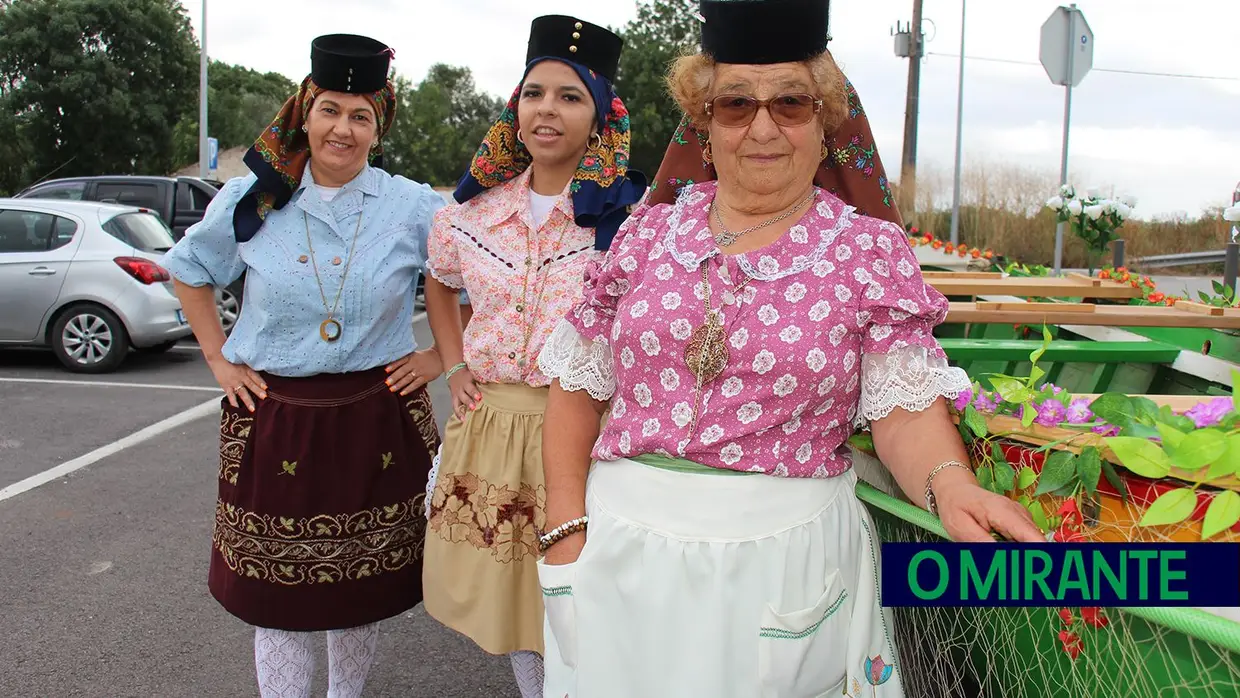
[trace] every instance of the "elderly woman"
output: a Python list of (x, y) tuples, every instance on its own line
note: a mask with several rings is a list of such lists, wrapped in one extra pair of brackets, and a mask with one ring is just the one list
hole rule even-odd
[[(827, 190), (848, 179), (850, 191), (863, 189), (868, 167), (842, 169), (835, 153), (854, 147), (847, 84), (828, 52), (826, 5), (822, 0), (704, 0), (703, 53), (679, 59), (668, 78), (672, 93), (705, 139), (702, 153), (717, 179), (684, 186), (673, 204), (646, 202), (633, 212), (604, 261), (588, 274), (584, 298), (557, 327), (540, 356), (540, 367), (553, 381), (544, 426), (557, 437), (543, 442), (547, 498), (546, 552), (538, 567), (546, 608), (546, 695), (596, 698), (708, 696), (714, 697), (903, 696), (899, 661), (878, 594), (878, 547), (871, 522), (858, 499), (846, 438), (868, 421), (880, 456), (907, 495), (939, 515), (955, 540), (988, 540), (992, 529), (1029, 542), (1042, 539), (1020, 506), (978, 487), (944, 404), (970, 384), (963, 372), (950, 368), (931, 331), (945, 317), (946, 301), (924, 283), (899, 225), (862, 214)], [(658, 184), (679, 178), (665, 171)], [(599, 417), (611, 408), (600, 435)]]
[[(327, 631), (329, 696), (360, 696), (375, 653), (378, 621), (401, 614), (421, 602), (424, 488), (438, 436), (424, 382), (438, 375), (440, 363), (434, 352), (417, 353), (411, 326), (415, 281), (427, 255), (419, 242), (443, 201), (430, 187), (390, 175), (368, 164), (381, 155), (380, 143), (395, 117), (396, 103), (388, 72), (392, 50), (371, 38), (333, 34), (315, 39), (311, 51), (312, 71), (244, 159), (253, 174), (227, 182), (204, 216), (164, 258), (187, 316), (216, 380), (224, 391), (217, 503), (209, 579), (209, 590), (226, 610), (256, 628), (254, 649), (259, 690), (262, 697), (309, 697), (314, 668), (310, 631)], [(212, 287), (226, 286), (245, 272), (246, 304), (227, 342), (215, 312)]]
[[(586, 265), (601, 258), (630, 209), (645, 192), (644, 176), (628, 171), (629, 129), (627, 110), (612, 89), (623, 41), (610, 31), (573, 17), (556, 15), (533, 20), (523, 77), (454, 193), (460, 205), (440, 211), (431, 230), (426, 298), (431, 326), (445, 364), (455, 412), (446, 425), (436, 479), (432, 484), (424, 582), (428, 614), (470, 638), (489, 654), (509, 654), (523, 697), (542, 696), (543, 607), (535, 563), (545, 518), (541, 452), (542, 420), (550, 379), (537, 368), (536, 357), (555, 325), (580, 298)], [(458, 289), (467, 289), (474, 311), (464, 332), (457, 309)]]

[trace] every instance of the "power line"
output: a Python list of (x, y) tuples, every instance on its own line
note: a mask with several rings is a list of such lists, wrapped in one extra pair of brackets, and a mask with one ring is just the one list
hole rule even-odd
[[(1214, 76), (1146, 71), (1099, 68), (1091, 68), (1091, 72), (1102, 72), (1163, 77), (1207, 80), (1230, 81), (1240, 82), (1240, 77)], [(1041, 66), (1040, 62), (965, 55), (967, 60), (1037, 66)], [(926, 51), (926, 55), (955, 58), (959, 59), (959, 54), (935, 52)]]

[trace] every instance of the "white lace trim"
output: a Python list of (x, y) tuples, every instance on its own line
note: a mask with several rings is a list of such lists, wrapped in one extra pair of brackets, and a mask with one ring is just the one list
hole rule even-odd
[(582, 336), (568, 320), (560, 320), (545, 344), (538, 357), (539, 368), (549, 378), (559, 380), (561, 388), (566, 391), (586, 390), (594, 400), (608, 401), (617, 389), (612, 353), (609, 345), (601, 341), (591, 341)]
[(428, 482), (426, 488), (425, 506), (424, 507), (425, 516), (429, 522), (431, 515), (431, 506), (437, 479), (442, 453), (442, 442), (432, 460), (432, 466), (428, 476)]
[(881, 354), (863, 354), (861, 365), (862, 386), (859, 410), (854, 424), (858, 428), (865, 427), (868, 423), (888, 416), (894, 408), (899, 407), (912, 412), (923, 411), (941, 397), (953, 400), (971, 387), (971, 381), (963, 369), (950, 366), (946, 358), (931, 355), (924, 347), (906, 346)]
[(465, 285), (462, 274), (442, 274), (429, 265), (426, 265), (425, 269), (431, 276), (444, 285), (453, 289), (463, 289)]

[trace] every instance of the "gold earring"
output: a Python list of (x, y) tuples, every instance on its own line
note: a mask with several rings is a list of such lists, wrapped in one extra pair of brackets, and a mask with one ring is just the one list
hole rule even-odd
[(829, 147), (824, 140), (822, 147), (820, 160), (823, 161), (827, 160), (830, 156), (830, 151)]
[(524, 139), (523, 141), (521, 129), (517, 129), (516, 134), (516, 139), (518, 143), (524, 144)]
[(603, 144), (602, 140), (601, 135), (596, 132), (592, 134), (591, 139), (592, 137), (591, 148), (594, 150), (601, 150)]
[(709, 165), (713, 163), (713, 157), (712, 144), (708, 138), (703, 148), (702, 155), (703, 162)]

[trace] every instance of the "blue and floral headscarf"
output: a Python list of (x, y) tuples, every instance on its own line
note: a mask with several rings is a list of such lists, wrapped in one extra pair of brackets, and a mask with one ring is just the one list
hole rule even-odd
[(517, 140), (517, 115), (522, 83), (534, 66), (545, 60), (557, 60), (572, 68), (587, 87), (595, 104), (597, 121), (600, 126), (598, 139), (592, 137), (570, 185), (575, 223), (583, 228), (595, 228), (595, 250), (607, 250), (619, 227), (626, 220), (631, 209), (645, 193), (647, 181), (643, 174), (628, 168), (630, 149), (630, 123), (627, 109), (606, 78), (590, 69), (562, 58), (540, 57), (529, 61), (522, 78), (496, 122), (487, 133), (470, 166), (459, 181), (454, 197), (458, 203), (464, 203), (486, 190), (520, 176), (532, 164), (532, 157), (525, 145)]

